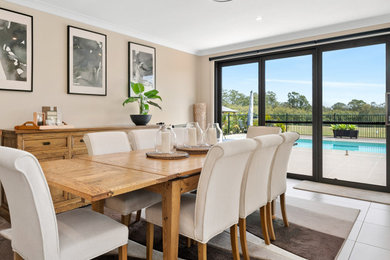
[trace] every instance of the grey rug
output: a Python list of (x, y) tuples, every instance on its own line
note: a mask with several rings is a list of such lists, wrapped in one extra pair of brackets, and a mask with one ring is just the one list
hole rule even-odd
[(380, 203), (385, 204), (390, 204), (390, 193), (380, 192), (365, 190), (354, 188), (335, 185), (328, 184), (309, 181), (302, 181), (293, 188), (303, 190), (309, 191), (327, 194), (356, 199), (372, 202)]

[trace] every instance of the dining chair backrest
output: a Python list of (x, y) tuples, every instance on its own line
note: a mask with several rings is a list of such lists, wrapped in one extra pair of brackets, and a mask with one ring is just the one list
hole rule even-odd
[(267, 204), (268, 200), (268, 193), (270, 181), (271, 166), (278, 146), (283, 143), (283, 138), (279, 135), (274, 134), (270, 135), (266, 135), (253, 138), (258, 144), (256, 149), (254, 152), (252, 157), (249, 162), (247, 169), (244, 174), (241, 187), (240, 208), (240, 218), (245, 218), (250, 214)]
[(131, 147), (127, 136), (125, 132), (116, 132), (100, 132), (88, 133), (84, 135), (83, 139), (87, 147), (88, 153), (90, 156), (123, 152), (127, 152), (131, 151)]
[(176, 145), (179, 146), (183, 146), (185, 143), (186, 128), (182, 127), (177, 127), (173, 128), (173, 130), (175, 132), (176, 138)]
[(240, 192), (242, 178), (249, 159), (257, 145), (256, 141), (252, 139), (242, 139), (218, 144), (212, 147), (207, 154), (198, 184), (195, 206), (195, 233), (194, 233), (196, 240), (205, 243), (210, 239), (233, 225), (238, 223), (239, 212)]
[(155, 129), (142, 129), (132, 130), (128, 132), (128, 138), (130, 142), (132, 149), (134, 150), (151, 149), (155, 147), (155, 141), (157, 132), (159, 129), (157, 128)]
[(279, 135), (283, 138), (283, 142), (276, 151), (275, 156), (272, 167), (271, 174), (271, 180), (269, 194), (269, 201), (274, 200), (278, 196), (286, 192), (286, 187), (287, 169), (289, 160), (292, 150), (293, 144), (294, 146), (295, 141), (299, 139), (299, 134), (292, 132), (287, 132)]
[(264, 126), (249, 126), (247, 133), (246, 138), (252, 138), (258, 136), (270, 134), (279, 134), (281, 133), (281, 129), (280, 127)]
[(59, 259), (59, 241), (57, 221), (49, 188), (39, 163), (33, 155), (27, 152), (11, 148), (0, 146), (0, 179), (7, 197), (8, 205), (10, 211), (11, 225), (12, 247), (15, 252), (22, 256), (29, 256), (29, 259), (37, 259), (52, 260)]

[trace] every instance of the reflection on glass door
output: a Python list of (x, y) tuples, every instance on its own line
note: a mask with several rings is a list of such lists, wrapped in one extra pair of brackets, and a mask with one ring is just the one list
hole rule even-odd
[(240, 139), (245, 138), (248, 126), (253, 125), (258, 125), (258, 72), (259, 68), (257, 62), (243, 64), (226, 66), (222, 67), (222, 114), (222, 128), (224, 135), (227, 139)]
[(293, 131), (300, 133), (300, 138), (297, 143), (293, 148), (287, 171), (290, 173), (309, 176), (313, 176), (312, 152), (313, 148), (312, 141), (312, 57), (310, 53), (309, 55), (295, 56), (289, 57), (265, 60), (265, 120), (267, 125), (277, 126), (281, 127), (283, 131)]
[(386, 60), (386, 44), (378, 44), (367, 46), (328, 51), (323, 52), (323, 139), (323, 178), (375, 185), (386, 186), (386, 133), (385, 124)]

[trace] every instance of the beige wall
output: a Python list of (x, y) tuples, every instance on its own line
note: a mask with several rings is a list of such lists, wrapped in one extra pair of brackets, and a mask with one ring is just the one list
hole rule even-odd
[[(42, 106), (59, 106), (63, 114), (64, 121), (77, 127), (120, 125), (130, 124), (129, 114), (138, 112), (136, 104), (127, 105), (124, 109), (121, 104), (127, 96), (128, 60), (128, 40), (156, 47), (156, 76), (157, 87), (163, 99), (162, 105), (163, 111), (152, 108), (152, 123), (161, 122), (178, 124), (192, 120), (192, 105), (196, 102), (197, 64), (199, 57), (169, 48), (150, 43), (123, 35), (80, 23), (67, 19), (13, 4), (0, 0), (0, 7), (28, 14), (33, 16), (34, 29), (33, 33), (34, 47), (34, 75), (33, 79), (34, 89), (33, 93), (22, 92), (0, 91), (0, 129), (8, 129), (32, 119), (32, 112), (40, 111)], [(106, 97), (94, 96), (71, 95), (67, 94), (67, 25), (75, 26), (102, 33), (107, 35), (107, 73), (108, 93)]]
[(390, 27), (390, 23), (376, 26), (361, 28), (354, 30), (346, 31), (335, 33), (323, 35), (315, 37), (299, 39), (293, 41), (289, 41), (272, 44), (264, 45), (257, 46), (252, 48), (242, 49), (236, 51), (226, 52), (216, 54), (208, 56), (201, 56), (199, 63), (199, 88), (197, 92), (197, 102), (202, 102), (206, 103), (208, 108), (208, 112), (207, 116), (208, 122), (212, 122), (214, 119), (214, 67), (214, 61), (209, 61), (209, 58), (229, 54), (236, 53), (253, 50), (263, 49), (273, 47), (286, 45), (296, 43), (309, 41), (327, 38), (361, 32), (368, 31)]

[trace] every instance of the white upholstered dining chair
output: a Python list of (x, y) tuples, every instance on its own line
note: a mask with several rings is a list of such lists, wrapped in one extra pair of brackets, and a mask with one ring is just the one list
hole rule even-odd
[(280, 127), (266, 126), (249, 126), (247, 133), (246, 138), (252, 138), (258, 136), (270, 134), (277, 134), (281, 133), (281, 129)]
[(6, 194), (10, 211), (11, 229), (1, 231), (0, 233), (11, 240), (12, 248), (16, 259), (47, 260), (92, 259), (119, 247), (119, 259), (127, 259), (128, 228), (104, 215), (94, 212), (89, 209), (77, 209), (60, 214), (56, 216), (49, 188), (39, 163), (33, 155), (27, 152), (0, 146), (0, 179)]
[(285, 202), (286, 183), (287, 175), (287, 169), (293, 145), (294, 145), (295, 141), (299, 139), (299, 134), (294, 132), (287, 132), (279, 135), (283, 138), (283, 142), (276, 151), (271, 171), (270, 184), (267, 207), (267, 213), (269, 217), (267, 220), (269, 220), (268, 225), (269, 232), (271, 240), (276, 240), (275, 236), (272, 219), (273, 219), (273, 214), (271, 209), (271, 205), (280, 195), (280, 205), (284, 224), (287, 228), (289, 225), (286, 211)]
[[(249, 159), (257, 145), (256, 141), (252, 139), (243, 139), (217, 144), (210, 149), (207, 155), (201, 172), (196, 195), (192, 194), (185, 194), (181, 196), (181, 200), (179, 233), (198, 242), (198, 259), (207, 259), (207, 242), (212, 238), (230, 227), (231, 241), (234, 260), (239, 259), (239, 255), (237, 235), (237, 226), (239, 215), (240, 194), (242, 178)], [(151, 259), (153, 248), (153, 235), (154, 225), (162, 226), (162, 204), (158, 203), (146, 209), (147, 233), (147, 259)]]
[[(161, 195), (150, 191), (142, 190), (138, 190), (112, 197), (105, 200), (105, 206), (118, 212), (122, 215), (122, 223), (128, 226), (130, 223), (131, 217), (131, 213), (137, 211), (136, 222), (140, 219), (141, 210), (158, 202), (161, 201)], [(83, 138), (88, 150), (89, 156), (132, 151), (131, 149), (127, 134), (124, 132), (96, 132), (94, 133), (87, 133)]]
[(266, 206), (268, 202), (268, 193), (270, 181), (270, 173), (272, 164), (276, 150), (283, 141), (282, 137), (278, 135), (265, 135), (253, 138), (258, 144), (258, 145), (249, 162), (247, 169), (244, 174), (241, 186), (240, 208), (239, 213), (239, 221), (241, 246), (244, 258), (245, 259), (249, 260), (249, 257), (246, 240), (246, 217), (260, 208), (260, 214), (262, 230), (264, 238), (266, 244), (270, 244), (270, 242), (267, 230), (266, 211)]
[(132, 149), (134, 150), (151, 149), (155, 147), (155, 141), (156, 135), (159, 129), (155, 128), (156, 129), (140, 129), (132, 130), (128, 132), (128, 138), (130, 142)]

